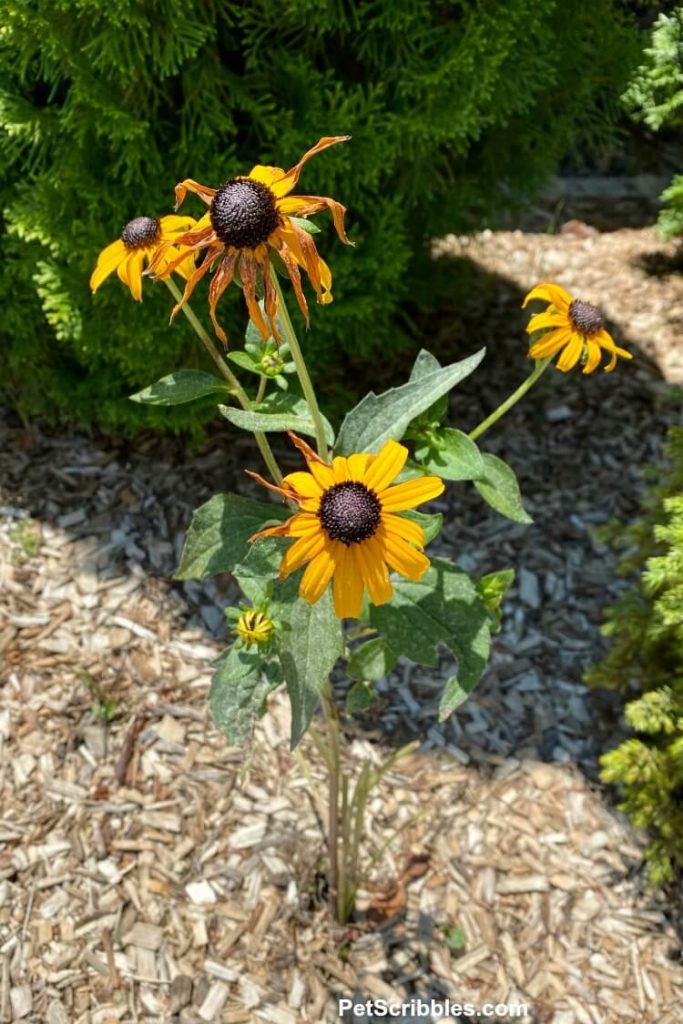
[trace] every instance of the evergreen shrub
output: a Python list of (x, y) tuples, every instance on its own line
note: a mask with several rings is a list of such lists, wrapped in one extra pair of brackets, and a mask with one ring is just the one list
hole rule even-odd
[[(175, 182), (188, 176), (213, 186), (261, 161), (290, 167), (320, 136), (350, 133), (354, 141), (309, 163), (302, 178), (303, 191), (336, 197), (347, 206), (355, 251), (345, 251), (326, 224), (319, 247), (335, 271), (335, 304), (315, 312), (317, 372), (325, 365), (327, 387), (346, 386), (341, 369), (358, 355), (383, 357), (411, 330), (400, 307), (411, 294), (411, 265), (426, 257), (428, 236), (483, 225), (487, 212), (542, 181), (572, 145), (587, 148), (601, 138), (618, 114), (620, 96), (638, 59), (639, 36), (615, 0), (492, 0), (378, 0), (372, 4), (331, 0), (201, 0), (4, 0), (0, 44), (0, 194), (3, 270), (0, 286), (0, 377), (5, 398), (25, 413), (96, 421), (110, 428), (169, 421), (169, 412), (129, 404), (126, 395), (177, 365), (189, 365), (193, 341), (181, 319), (170, 331), (161, 326), (170, 301), (163, 285), (148, 286), (140, 309), (114, 279), (91, 299), (87, 281), (98, 254), (134, 215), (170, 213)], [(242, 303), (225, 301), (231, 312), (233, 338), (244, 329)], [(182, 210), (200, 212), (189, 200)]]
[[(670, 14), (660, 13), (652, 30), (650, 46), (645, 49), (646, 60), (638, 69), (625, 95), (625, 101), (634, 118), (642, 121), (655, 131), (665, 128), (679, 131), (683, 129), (683, 5), (678, 5)], [(675, 175), (671, 184), (661, 195), (663, 204), (658, 223), (662, 237), (669, 238), (683, 235), (683, 175)]]
[(651, 489), (640, 520), (628, 527), (613, 523), (605, 534), (623, 554), (619, 571), (633, 580), (633, 586), (607, 611), (604, 632), (613, 642), (606, 659), (587, 674), (588, 683), (608, 687), (632, 698), (625, 709), (627, 723), (636, 734), (602, 757), (602, 780), (618, 785), (623, 796), (622, 808), (639, 828), (648, 830), (652, 839), (647, 853), (651, 878), (656, 884), (672, 880), (683, 865), (683, 428), (671, 428), (667, 449), (670, 465), (660, 482)]

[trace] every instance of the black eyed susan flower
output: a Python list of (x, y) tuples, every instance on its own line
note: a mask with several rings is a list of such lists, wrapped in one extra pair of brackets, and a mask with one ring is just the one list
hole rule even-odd
[[(210, 316), (217, 335), (225, 344), (228, 338), (216, 318), (216, 305), (238, 271), (251, 319), (266, 341), (270, 335), (280, 341), (276, 322), (277, 296), (270, 274), (271, 249), (279, 254), (290, 276), (299, 305), (308, 324), (308, 309), (301, 282), (301, 269), (307, 273), (320, 304), (332, 302), (332, 275), (328, 266), (320, 256), (311, 235), (296, 224), (292, 217), (304, 218), (328, 208), (340, 239), (347, 244), (352, 244), (345, 234), (344, 223), (345, 207), (328, 197), (289, 194), (297, 183), (302, 167), (313, 155), (349, 137), (324, 137), (301, 157), (299, 162), (287, 172), (277, 167), (256, 165), (246, 177), (232, 177), (215, 190), (188, 178), (176, 186), (177, 209), (189, 190), (199, 196), (209, 207), (209, 211), (199, 222), (196, 229), (181, 236), (177, 241), (194, 253), (205, 250), (204, 257), (188, 280), (182, 300), (172, 311), (175, 315), (207, 272), (215, 269), (209, 291)], [(163, 247), (150, 265), (150, 273), (161, 278), (168, 276), (178, 265), (179, 259), (167, 259)], [(260, 270), (262, 279), (266, 320), (262, 314), (256, 295), (257, 274)]]
[(260, 531), (251, 538), (277, 535), (296, 538), (283, 557), (279, 573), (282, 580), (306, 563), (299, 589), (299, 595), (312, 604), (318, 601), (332, 579), (334, 608), (338, 618), (358, 618), (366, 589), (372, 604), (381, 605), (392, 597), (391, 569), (412, 580), (419, 580), (429, 567), (429, 559), (423, 554), (424, 532), (420, 526), (399, 514), (439, 495), (444, 491), (443, 480), (434, 476), (424, 476), (390, 486), (404, 466), (408, 453), (405, 447), (392, 440), (387, 441), (378, 455), (359, 453), (346, 457), (336, 457), (331, 464), (326, 463), (301, 438), (289, 435), (306, 459), (308, 472), (294, 472), (284, 478), (280, 488), (269, 484), (255, 473), (249, 474), (299, 505), (299, 511), (283, 524)]
[(191, 217), (172, 215), (159, 219), (146, 216), (136, 217), (125, 225), (119, 239), (107, 246), (99, 255), (96, 267), (90, 279), (90, 287), (94, 294), (104, 280), (116, 270), (120, 279), (129, 289), (134, 299), (142, 301), (142, 272), (145, 262), (149, 263), (159, 248), (163, 246), (164, 251), (159, 260), (165, 266), (172, 261), (176, 262), (175, 271), (187, 279), (194, 268), (194, 257), (177, 246), (177, 238), (195, 226), (197, 222)]
[(264, 647), (268, 645), (271, 639), (274, 627), (274, 623), (263, 612), (252, 609), (247, 609), (242, 612), (234, 628), (245, 646), (251, 646)]
[(612, 357), (604, 370), (609, 373), (615, 368), (618, 356), (627, 359), (632, 359), (631, 353), (617, 346), (605, 327), (605, 320), (599, 308), (583, 300), (573, 299), (565, 289), (555, 283), (542, 283), (533, 288), (524, 299), (523, 308), (532, 300), (537, 299), (549, 303), (547, 310), (533, 316), (526, 329), (529, 334), (541, 329), (549, 329), (545, 335), (531, 345), (528, 355), (534, 359), (544, 359), (561, 352), (555, 367), (563, 372), (569, 372), (580, 360), (584, 374), (592, 373), (600, 364), (603, 348)]

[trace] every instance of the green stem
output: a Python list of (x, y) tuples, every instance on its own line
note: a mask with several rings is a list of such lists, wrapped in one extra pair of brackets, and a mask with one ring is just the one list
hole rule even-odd
[(328, 834), (327, 839), (329, 867), (329, 908), (333, 920), (341, 921), (341, 902), (343, 898), (339, 884), (339, 844), (338, 837), (339, 815), (339, 787), (341, 768), (339, 723), (338, 714), (331, 685), (328, 678), (322, 694), (322, 703), (328, 730), (328, 748), (330, 755), (328, 787)]
[(513, 406), (525, 395), (541, 376), (550, 362), (550, 358), (536, 361), (533, 371), (513, 393), (492, 413), (470, 432), (469, 437), (473, 441), (480, 436), (492, 426)]
[[(246, 411), (251, 410), (251, 403), (248, 396), (237, 378), (232, 372), (215, 345), (212, 339), (202, 325), (189, 305), (185, 303), (182, 307), (183, 312), (220, 372), (229, 384), (240, 405)], [(282, 474), (265, 434), (261, 432), (255, 431), (254, 438), (268, 469), (276, 484), (280, 484), (282, 480)], [(163, 280), (178, 304), (182, 298), (181, 292), (171, 277)]]
[(271, 276), (278, 298), (278, 310), (281, 319), (285, 337), (293, 359), (301, 385), (303, 393), (309, 407), (314, 426), (318, 453), (323, 459), (328, 460), (328, 452), (322, 418), (313, 386), (285, 301), (276, 271), (271, 266)]

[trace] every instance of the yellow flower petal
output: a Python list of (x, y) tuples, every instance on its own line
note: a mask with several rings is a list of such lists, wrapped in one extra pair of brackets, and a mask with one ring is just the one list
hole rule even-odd
[(579, 360), (583, 351), (584, 345), (584, 341), (582, 335), (573, 334), (570, 341), (563, 350), (556, 364), (557, 369), (563, 372), (569, 372), (576, 364)]
[(351, 136), (344, 136), (342, 137), (326, 137), (322, 138), (311, 148), (304, 154), (297, 164), (286, 173), (281, 179), (276, 182), (268, 183), (275, 195), (280, 198), (288, 194), (298, 181), (301, 170), (306, 162), (313, 156), (327, 148), (340, 142), (347, 141)]
[(389, 512), (396, 512), (406, 510), (437, 497), (444, 491), (444, 483), (440, 478), (433, 476), (425, 476), (396, 485), (386, 490), (379, 496), (383, 510)]
[(379, 494), (386, 489), (391, 482), (398, 476), (405, 464), (408, 454), (407, 448), (393, 440), (388, 439), (367, 472), (364, 481), (365, 485)]
[(347, 459), (349, 478), (354, 481), (363, 482), (368, 466), (372, 464), (376, 457), (374, 455), (358, 453), (350, 455)]
[(270, 187), (278, 180), (284, 177), (285, 173), (284, 169), (275, 166), (259, 165), (255, 165), (249, 173), (248, 177), (253, 180)]
[(320, 462), (311, 461), (307, 463), (309, 470), (324, 491), (328, 489), (335, 483), (334, 475), (331, 467)]
[(568, 329), (560, 329), (550, 332), (533, 344), (529, 350), (529, 356), (534, 359), (543, 359), (553, 355), (563, 347), (568, 344), (572, 336), (572, 332)]
[(174, 240), (175, 236), (191, 230), (197, 227), (197, 222), (194, 217), (172, 214), (160, 218), (161, 236), (162, 240)]
[(362, 573), (356, 559), (356, 553), (353, 547), (345, 547), (343, 545), (337, 560), (334, 576), (333, 591), (333, 598), (335, 613), (338, 618), (358, 618), (361, 610), (364, 588)]
[(119, 239), (105, 248), (99, 255), (96, 267), (90, 279), (90, 288), (94, 293), (105, 279), (118, 268), (119, 263), (126, 259), (127, 255), (127, 251), (123, 242)]
[(339, 456), (333, 459), (332, 469), (335, 483), (343, 483), (349, 481), (350, 477), (346, 458)]
[(564, 288), (555, 283), (543, 283), (534, 287), (527, 295), (524, 300), (522, 308), (525, 308), (530, 301), (537, 299), (548, 302), (555, 306), (560, 313), (566, 312), (573, 299)]
[(300, 471), (291, 473), (284, 477), (283, 481), (283, 485), (290, 485), (300, 497), (312, 498), (320, 498), (322, 495), (322, 489), (319, 483), (311, 473)]
[(569, 321), (567, 316), (559, 313), (551, 313), (546, 311), (533, 316), (529, 322), (526, 328), (527, 333), (532, 333), (538, 330), (546, 328), (565, 327), (570, 327)]
[(283, 557), (279, 571), (280, 579), (285, 579), (305, 562), (309, 561), (318, 555), (325, 546), (325, 538), (321, 530), (299, 538), (288, 548)]
[(334, 558), (332, 545), (327, 543), (321, 552), (310, 561), (302, 577), (299, 589), (300, 596), (312, 604), (319, 600), (333, 575), (336, 563)]
[(288, 535), (293, 536), (305, 536), (320, 531), (321, 527), (320, 521), (317, 515), (305, 512), (294, 515), (289, 521)]
[(382, 541), (384, 549), (384, 556), (390, 567), (411, 580), (419, 580), (429, 568), (430, 561), (424, 554), (413, 547), (400, 538), (394, 537), (382, 530), (378, 532), (377, 537)]
[(424, 530), (420, 525), (399, 515), (388, 514), (382, 516), (382, 523), (387, 533), (405, 540), (421, 549), (424, 547), (425, 541)]
[(360, 543), (355, 548), (355, 557), (362, 573), (365, 586), (368, 590), (372, 604), (379, 605), (385, 603), (392, 597), (393, 589), (383, 555), (383, 549), (374, 536), (370, 540)]
[[(586, 362), (582, 370), (583, 374), (589, 374), (593, 372), (601, 362), (601, 350), (599, 345), (593, 340), (587, 340), (587, 357)], [(616, 366), (616, 357), (614, 357), (614, 362)]]

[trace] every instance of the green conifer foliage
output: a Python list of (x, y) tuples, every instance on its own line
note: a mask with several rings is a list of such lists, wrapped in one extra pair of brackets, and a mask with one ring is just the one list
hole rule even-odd
[[(669, 14), (660, 14), (653, 28), (650, 46), (645, 51), (646, 61), (638, 69), (625, 95), (624, 99), (634, 118), (643, 121), (656, 132), (664, 127), (676, 130), (683, 129), (683, 5), (679, 5)], [(676, 175), (661, 197), (663, 206), (657, 223), (664, 239), (683, 235), (683, 175)]]
[[(321, 155), (305, 167), (304, 191), (333, 196), (347, 205), (355, 251), (344, 250), (326, 224), (319, 246), (335, 274), (335, 304), (313, 312), (317, 366), (358, 352), (382, 354), (400, 335), (399, 305), (411, 294), (410, 268), (416, 258), (425, 259), (428, 236), (480, 225), (487, 210), (541, 182), (575, 141), (588, 145), (611, 124), (638, 49), (636, 33), (620, 16), (616, 0), (492, 0), (379, 0), (369, 3), (328, 0), (208, 0), (4, 0), (0, 42), (0, 196), (3, 272), (0, 288), (0, 377), (6, 396), (22, 410), (116, 425), (168, 420), (168, 413), (133, 406), (126, 395), (193, 358), (191, 336), (181, 321), (167, 330), (169, 300), (163, 285), (149, 286), (139, 307), (113, 279), (92, 300), (87, 282), (98, 253), (133, 216), (171, 212), (174, 182), (189, 176), (213, 186), (261, 161), (290, 167), (319, 136), (352, 134), (353, 143)], [(238, 337), (244, 330), (243, 305), (226, 295), (226, 324)], [(182, 210), (200, 212), (193, 199)]]
[(667, 450), (671, 465), (660, 484), (652, 489), (641, 520), (626, 529), (616, 524), (611, 527), (611, 541), (625, 552), (620, 565), (622, 572), (635, 580), (634, 586), (614, 605), (607, 609), (604, 631), (613, 642), (606, 659), (586, 676), (589, 684), (607, 686), (629, 696), (640, 695), (625, 706), (626, 721), (636, 735), (602, 757), (602, 778), (618, 785), (624, 797), (621, 806), (637, 826), (650, 832), (652, 840), (647, 853), (652, 880), (656, 883), (673, 880), (676, 869), (683, 867), (683, 428), (671, 428)]

